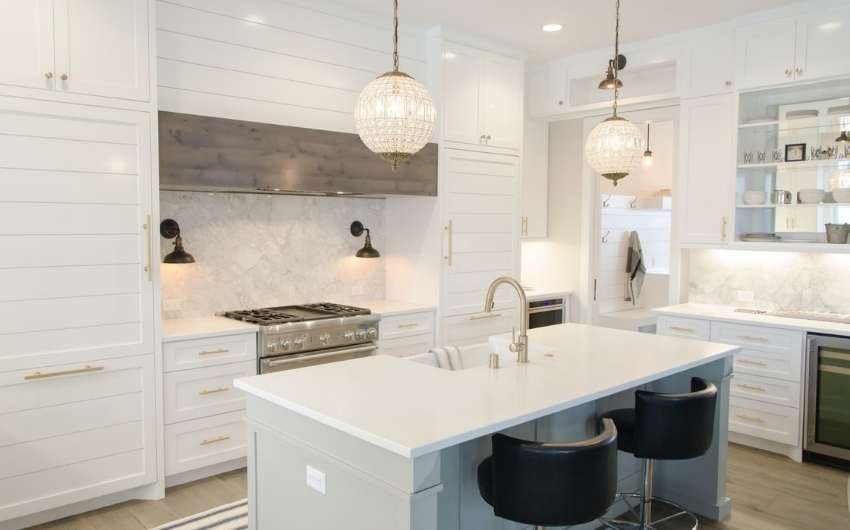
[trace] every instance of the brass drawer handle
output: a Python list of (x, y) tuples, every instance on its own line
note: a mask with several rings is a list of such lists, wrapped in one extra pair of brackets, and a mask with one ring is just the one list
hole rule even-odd
[(735, 416), (741, 420), (753, 423), (762, 424), (766, 423), (766, 421), (760, 418), (753, 416), (741, 414), (739, 414)]
[(87, 365), (83, 368), (66, 370), (55, 372), (50, 372), (46, 373), (42, 372), (36, 372), (32, 374), (24, 376), (24, 380), (33, 380), (50, 378), (62, 376), (98, 372), (105, 370), (104, 366), (91, 366)]
[(769, 339), (762, 337), (753, 336), (739, 335), (737, 338), (740, 340), (754, 342), (766, 343), (769, 342)]
[(218, 387), (220, 388), (210, 389), (205, 389), (200, 391), (198, 394), (202, 396), (206, 395), (219, 393), (228, 391), (231, 389), (228, 387)]
[(400, 329), (409, 329), (418, 327), (420, 325), (417, 323), (409, 323), (405, 324), (399, 324), (397, 327)]
[(670, 326), (670, 329), (676, 331), (684, 332), (689, 333), (696, 333), (696, 330), (692, 328), (683, 327), (675, 326)]
[(228, 440), (232, 437), (228, 436), (218, 436), (218, 437), (210, 439), (205, 439), (198, 445), (203, 446), (210, 445)]
[(229, 352), (229, 349), (221, 348), (220, 349), (208, 350), (199, 352), (199, 355), (203, 356), (208, 355), (220, 354)]
[(746, 359), (737, 359), (737, 362), (744, 364), (755, 366), (764, 367), (768, 367), (767, 363), (766, 363), (759, 361), (754, 361)]
[(767, 392), (767, 390), (761, 387), (745, 384), (742, 383), (738, 385), (738, 386), (743, 389), (750, 390), (758, 392), (763, 393)]
[(483, 313), (472, 315), (469, 320), (481, 320), (500, 317), (503, 315), (500, 313), (494, 313), (491, 312), (487, 313)]

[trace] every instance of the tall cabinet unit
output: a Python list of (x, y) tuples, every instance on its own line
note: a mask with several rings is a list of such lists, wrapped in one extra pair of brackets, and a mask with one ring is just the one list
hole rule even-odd
[(153, 1), (9, 0), (0, 25), (0, 121), (0, 178), (4, 187), (0, 207), (0, 426), (0, 529), (19, 528), (86, 509), (104, 495), (114, 499), (157, 496), (159, 471), (157, 398), (159, 357), (158, 245), (152, 245), (152, 228), (158, 216), (157, 193), (155, 103), (152, 98), (150, 21)]
[(503, 287), (497, 291), (495, 310), (489, 313), (482, 313), (487, 287), (499, 276), (519, 277), (521, 220), (521, 156), (522, 150), (524, 73), (521, 59), (444, 41), (441, 45), (442, 139), (440, 143), (439, 207), (443, 231), (443, 251), (441, 273), (439, 313), (439, 340), (440, 344), (465, 345), (483, 342), (491, 335), (508, 332), (519, 325), (517, 299), (510, 289)]

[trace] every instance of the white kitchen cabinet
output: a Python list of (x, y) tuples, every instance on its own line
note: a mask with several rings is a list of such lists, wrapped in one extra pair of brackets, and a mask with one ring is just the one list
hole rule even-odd
[(707, 243), (711, 244), (726, 243), (733, 233), (732, 214), (734, 209), (735, 171), (735, 107), (737, 98), (730, 94), (684, 100), (681, 106), (680, 137), (680, 184), (682, 203), (678, 236), (680, 243)]
[(793, 80), (795, 64), (796, 21), (792, 18), (784, 18), (742, 27), (737, 30), (736, 38), (737, 82), (739, 88), (745, 88), (778, 84)]
[(548, 234), (548, 184), (549, 124), (545, 121), (526, 120), (524, 130), (524, 138), (522, 164), (522, 203), (521, 232), (522, 238), (546, 238)]
[(798, 79), (806, 80), (839, 76), (850, 73), (850, 55), (847, 51), (847, 44), (850, 39), (850, 6), (820, 11), (815, 10), (810, 14), (800, 18), (797, 22), (796, 57), (795, 73)]
[(443, 136), (445, 140), (467, 144), (483, 145), (518, 150), (522, 142), (522, 127), (524, 78), (522, 62), (515, 59), (452, 43), (445, 43), (442, 57), (443, 63)]
[(689, 97), (699, 97), (732, 92), (735, 86), (735, 34), (731, 27), (725, 27), (695, 31), (693, 36), (688, 39), (688, 58), (683, 69), (685, 77), (683, 84), (684, 93)]
[(55, 91), (144, 101), (149, 99), (149, 89), (148, 0), (3, 0), (3, 16), (0, 26), (0, 83)]
[(407, 357), (428, 352), (435, 344), (434, 334), (435, 328), (434, 314), (432, 310), (419, 312), (382, 317), (379, 326), (379, 339), (377, 343), (378, 349), (377, 354)]

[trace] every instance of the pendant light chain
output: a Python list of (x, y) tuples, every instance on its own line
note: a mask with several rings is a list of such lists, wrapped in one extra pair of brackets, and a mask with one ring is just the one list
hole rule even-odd
[(399, 71), (398, 39), (398, 28), (399, 24), (398, 11), (398, 0), (394, 0), (394, 27), (393, 44), (394, 42), (393, 51), (393, 55), (394, 73)]
[(614, 71), (614, 92), (613, 113), (613, 117), (617, 117), (619, 88), (619, 80), (618, 76), (619, 70), (619, 43), (620, 21), (620, 0), (616, 0), (615, 36), (614, 63), (613, 61)]

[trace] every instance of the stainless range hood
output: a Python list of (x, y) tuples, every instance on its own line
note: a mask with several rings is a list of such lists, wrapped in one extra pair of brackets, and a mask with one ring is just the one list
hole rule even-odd
[(390, 195), (433, 196), (437, 195), (437, 145), (431, 143), (396, 170), (367, 149), (356, 134), (293, 127), (166, 112), (159, 113), (160, 190), (328, 196), (386, 196)]

